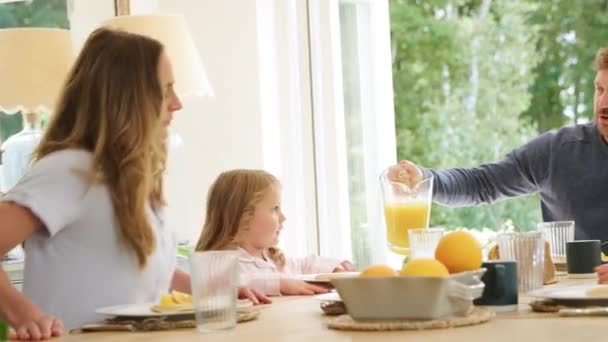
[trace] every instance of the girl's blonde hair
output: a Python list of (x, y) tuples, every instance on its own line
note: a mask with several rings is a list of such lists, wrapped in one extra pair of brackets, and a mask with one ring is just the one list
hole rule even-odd
[(155, 249), (155, 236), (146, 213), (146, 207), (151, 204), (156, 208), (163, 206), (162, 174), (165, 167), (166, 152), (163, 140), (163, 126), (160, 122), (162, 92), (158, 74), (159, 61), (163, 50), (162, 43), (144, 36), (103, 28), (94, 31), (88, 38), (68, 76), (54, 114), (34, 155), (34, 161), (56, 151), (71, 148), (83, 149), (92, 152), (92, 167), (84, 173), (90, 183), (103, 183), (108, 187), (117, 221), (124, 239), (134, 251), (141, 269), (146, 266), (147, 259)]
[[(238, 169), (225, 172), (219, 175), (210, 188), (207, 199), (206, 217), (202, 233), (196, 247), (198, 251), (236, 249), (239, 245), (239, 238), (241, 233), (248, 229), (249, 224), (254, 214), (256, 206), (262, 201), (265, 195), (272, 186), (280, 186), (278, 179), (266, 171)], [(282, 269), (285, 265), (285, 257), (278, 247), (272, 247), (268, 249), (269, 256), (274, 263)]]

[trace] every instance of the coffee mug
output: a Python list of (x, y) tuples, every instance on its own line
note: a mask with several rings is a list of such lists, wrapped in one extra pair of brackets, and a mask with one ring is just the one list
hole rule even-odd
[(481, 280), (484, 282), (485, 286), (482, 296), (474, 300), (474, 305), (480, 305), (487, 306), (496, 311), (508, 311), (517, 309), (518, 299), (518, 289), (517, 266), (517, 262), (513, 260), (495, 260), (482, 263), (482, 267), (487, 269)]
[(568, 276), (572, 278), (592, 278), (597, 277), (593, 269), (601, 264), (601, 242), (598, 240), (574, 240), (576, 241), (567, 242), (566, 251)]

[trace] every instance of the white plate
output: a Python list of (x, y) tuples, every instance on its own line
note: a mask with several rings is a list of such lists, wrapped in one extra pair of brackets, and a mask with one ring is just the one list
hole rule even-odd
[[(156, 302), (152, 303), (131, 304), (111, 306), (97, 309), (96, 313), (114, 317), (114, 316), (129, 317), (147, 317), (170, 316), (175, 316), (193, 314), (195, 311), (185, 311), (162, 313), (155, 312), (150, 309), (153, 306), (159, 304)], [(253, 303), (247, 299), (237, 300), (237, 310), (241, 310), (253, 306)]]
[(316, 299), (322, 301), (342, 301), (341, 297), (340, 296), (337, 292), (333, 291), (328, 293), (315, 296)]
[(316, 283), (330, 283), (331, 279), (336, 278), (353, 277), (358, 276), (361, 272), (339, 272), (335, 273), (329, 273), (307, 274), (295, 276), (296, 279), (302, 280), (307, 282)]
[(534, 291), (528, 293), (529, 296), (564, 301), (608, 301), (608, 294), (600, 296), (587, 294), (590, 289), (603, 288), (608, 290), (608, 285), (601, 286), (603, 285), (589, 284), (591, 285), (583, 285), (566, 287), (556, 288), (546, 288)]

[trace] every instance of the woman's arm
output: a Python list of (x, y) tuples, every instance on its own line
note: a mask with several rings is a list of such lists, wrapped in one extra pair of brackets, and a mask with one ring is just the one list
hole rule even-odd
[[(44, 339), (60, 335), (63, 329), (62, 322), (54, 317), (47, 316), (21, 293), (13, 287), (5, 271), (0, 266), (0, 318), (6, 321), (15, 329), (15, 333), (12, 337), (24, 340), (31, 339)], [(41, 220), (28, 209), (11, 202), (0, 202), (0, 255), (5, 255), (12, 249), (24, 241), (42, 226)]]

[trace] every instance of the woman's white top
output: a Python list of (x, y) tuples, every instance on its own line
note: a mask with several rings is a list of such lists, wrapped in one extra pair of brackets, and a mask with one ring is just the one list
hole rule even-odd
[(135, 252), (122, 238), (108, 189), (104, 184), (88, 184), (84, 176), (91, 166), (92, 154), (83, 150), (69, 149), (52, 153), (33, 164), (29, 172), (1, 200), (14, 202), (31, 210), (45, 225), (25, 241), (25, 265), (23, 290), (26, 296), (46, 313), (62, 319), (66, 329), (77, 328), (86, 323), (94, 323), (104, 319), (94, 311), (98, 308), (115, 305), (157, 301), (161, 293), (168, 292), (176, 262), (176, 240), (174, 234), (164, 229), (162, 216), (150, 207), (147, 213), (152, 228), (156, 234), (156, 249), (148, 259), (147, 265), (143, 270), (139, 267)]

